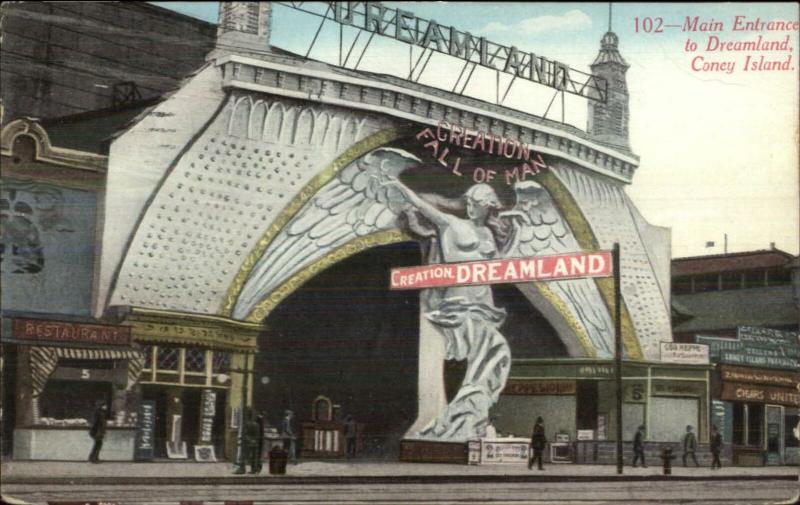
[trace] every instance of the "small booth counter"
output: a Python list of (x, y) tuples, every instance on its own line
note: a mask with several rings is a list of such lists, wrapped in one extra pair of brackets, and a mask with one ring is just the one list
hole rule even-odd
[(109, 412), (100, 460), (128, 461), (133, 460), (138, 421), (136, 396), (133, 389), (143, 365), (143, 358), (139, 349), (131, 347), (128, 327), (48, 320), (14, 318), (11, 322), (12, 338), (3, 341), (16, 344), (18, 354), (15, 428), (13, 432), (13, 458), (23, 460), (79, 461), (88, 459), (94, 442), (90, 435), (90, 426), (99, 404), (107, 405)]

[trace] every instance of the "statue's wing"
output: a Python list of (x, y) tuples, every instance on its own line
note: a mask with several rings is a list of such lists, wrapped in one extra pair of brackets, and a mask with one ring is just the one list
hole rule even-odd
[(379, 148), (353, 162), (343, 169), (330, 181), (317, 192), (283, 228), (270, 244), (253, 268), (238, 297), (232, 316), (236, 319), (243, 319), (258, 303), (300, 269), (311, 264), (328, 253), (356, 238), (380, 231), (397, 228), (397, 216), (409, 207), (397, 189), (381, 184), (388, 178), (396, 178), (401, 172), (420, 162), (417, 158), (404, 151), (391, 148)]
[[(514, 185), (517, 202), (512, 210), (500, 215), (512, 224), (512, 236), (504, 251), (504, 257), (530, 257), (577, 252), (582, 250), (568, 224), (559, 211), (548, 192), (540, 185), (532, 181), (524, 181)], [(613, 321), (594, 280), (585, 278), (546, 282), (547, 287), (564, 302), (574, 317), (581, 323), (598, 356), (609, 356), (613, 348)]]

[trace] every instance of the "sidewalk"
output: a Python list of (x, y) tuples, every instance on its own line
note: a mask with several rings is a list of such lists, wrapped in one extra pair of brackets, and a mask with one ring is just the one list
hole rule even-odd
[(256, 480), (259, 484), (320, 483), (399, 482), (419, 483), (430, 482), (512, 482), (545, 481), (685, 480), (792, 480), (798, 478), (798, 467), (729, 467), (718, 470), (681, 466), (673, 468), (672, 475), (664, 475), (660, 466), (644, 468), (625, 467), (623, 475), (618, 475), (614, 465), (548, 464), (544, 471), (530, 470), (524, 465), (486, 465), (480, 466), (387, 462), (332, 462), (306, 461), (288, 465), (286, 475), (269, 475), (267, 463), (260, 475), (234, 475), (231, 463), (210, 463), (161, 461), (153, 462), (108, 462), (97, 464), (82, 462), (7, 461), (0, 465), (3, 484), (69, 483), (100, 484), (133, 484), (145, 481), (149, 484), (252, 484)]

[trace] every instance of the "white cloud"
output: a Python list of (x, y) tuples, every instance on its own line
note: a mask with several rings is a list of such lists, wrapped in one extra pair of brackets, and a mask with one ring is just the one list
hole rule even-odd
[(540, 34), (549, 32), (580, 31), (591, 27), (592, 21), (590, 17), (581, 10), (574, 9), (557, 16), (547, 15), (528, 18), (524, 19), (512, 24), (506, 24), (499, 22), (493, 21), (489, 23), (484, 27), (476, 31), (477, 34), (485, 35), (511, 33), (518, 35), (527, 35)]

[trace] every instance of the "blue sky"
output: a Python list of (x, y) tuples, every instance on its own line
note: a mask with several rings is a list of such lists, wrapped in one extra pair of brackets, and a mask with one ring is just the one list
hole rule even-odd
[[(628, 192), (650, 223), (671, 227), (674, 257), (721, 252), (724, 233), (729, 235), (729, 251), (764, 249), (773, 241), (778, 247), (797, 254), (800, 224), (798, 193), (797, 148), (798, 115), (797, 32), (761, 33), (762, 37), (781, 39), (789, 36), (792, 53), (780, 53), (781, 58), (792, 57), (792, 70), (771, 72), (743, 72), (744, 54), (702, 52), (710, 34), (727, 41), (753, 40), (759, 33), (731, 32), (735, 15), (766, 20), (798, 20), (797, 3), (735, 3), (661, 4), (627, 3), (614, 5), (612, 25), (620, 40), (620, 51), (630, 65), (627, 76), (631, 99), (630, 139), (634, 150), (641, 158), (641, 165)], [(598, 52), (599, 41), (608, 26), (608, 3), (384, 2), (414, 12), (417, 16), (542, 55), (585, 71)], [(286, 7), (275, 6), (271, 44), (303, 53), (319, 24), (318, 19), (296, 14)], [(376, 37), (360, 68), (391, 73), (407, 68), (408, 46)], [(505, 104), (542, 115), (552, 93), (546, 88), (527, 83), (513, 87)], [(448, 56), (436, 55), (420, 82), (448, 87), (447, 79), (454, 79), (461, 67)], [(218, 2), (152, 2), (210, 22), (217, 22)], [(338, 30), (328, 21), (310, 57), (334, 63), (338, 53)], [(722, 21), (726, 29), (720, 33), (688, 34), (665, 25), (682, 25), (687, 16), (705, 21)], [(476, 73), (467, 94), (489, 100), (495, 95), (493, 75)], [(692, 60), (700, 55), (708, 62), (736, 62), (734, 73), (692, 71)], [(586, 107), (580, 98), (571, 98), (566, 105), (567, 121), (584, 129)], [(662, 33), (635, 32), (636, 17), (642, 25), (644, 18), (662, 18), (665, 26)], [(683, 51), (688, 37), (701, 48), (696, 54)], [(353, 39), (356, 31), (345, 31), (345, 43)], [(716, 241), (718, 248), (705, 248), (706, 241)]]

